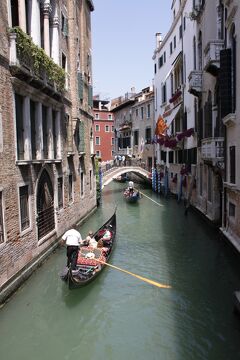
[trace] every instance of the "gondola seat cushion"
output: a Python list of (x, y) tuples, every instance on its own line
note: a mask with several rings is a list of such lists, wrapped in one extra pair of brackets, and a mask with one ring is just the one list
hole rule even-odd
[[(104, 248), (99, 249), (95, 249), (91, 247), (85, 247), (79, 252), (77, 262), (78, 265), (86, 265), (95, 266), (99, 265), (99, 262), (96, 260), (94, 259), (98, 259), (101, 261), (105, 262), (106, 260), (106, 255), (105, 257), (106, 252), (104, 252)], [(95, 258), (90, 258), (88, 254), (92, 252), (95, 256)]]

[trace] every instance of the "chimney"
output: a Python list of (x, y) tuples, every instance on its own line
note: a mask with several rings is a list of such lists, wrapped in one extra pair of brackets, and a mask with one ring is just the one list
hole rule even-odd
[(156, 33), (156, 48), (160, 47), (160, 46), (162, 42), (162, 34), (160, 33)]

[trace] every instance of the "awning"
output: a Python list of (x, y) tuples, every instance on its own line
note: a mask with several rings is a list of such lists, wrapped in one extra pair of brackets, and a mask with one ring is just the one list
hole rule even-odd
[(172, 64), (173, 68), (174, 67), (182, 60), (182, 51), (180, 51), (176, 58), (174, 60)]
[(175, 118), (179, 112), (182, 106), (182, 104), (178, 104), (177, 106), (170, 111), (170, 110), (164, 113), (163, 116), (167, 123), (168, 127), (169, 127), (172, 122)]
[(173, 69), (173, 67), (171, 67), (169, 71), (166, 75), (164, 79), (162, 80), (162, 84), (164, 84), (170, 75)]
[(181, 59), (182, 61), (182, 51), (180, 51), (176, 58), (174, 60), (169, 71), (168, 71), (166, 75), (162, 81), (162, 84), (164, 84), (170, 75), (174, 68), (178, 63)]
[(132, 128), (128, 125), (124, 125), (117, 130), (120, 131), (130, 130)]

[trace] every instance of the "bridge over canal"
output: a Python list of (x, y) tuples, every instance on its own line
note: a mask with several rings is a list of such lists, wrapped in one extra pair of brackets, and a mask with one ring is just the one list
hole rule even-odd
[(103, 172), (102, 181), (102, 188), (107, 185), (113, 180), (119, 176), (128, 173), (134, 173), (146, 181), (150, 183), (151, 183), (151, 172), (148, 171), (139, 166), (122, 166), (118, 167), (113, 167)]

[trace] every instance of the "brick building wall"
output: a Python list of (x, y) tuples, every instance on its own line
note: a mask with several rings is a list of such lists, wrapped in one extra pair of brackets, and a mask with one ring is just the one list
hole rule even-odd
[[(76, 75), (77, 53), (81, 53), (84, 58), (91, 52), (91, 38), (90, 13), (93, 9), (89, 1), (78, 1), (76, 10), (70, 0), (56, 1), (58, 8), (59, 52), (59, 64), (62, 65), (62, 53), (66, 54), (67, 62), (66, 75), (68, 79), (68, 85), (61, 97), (55, 90), (40, 86), (40, 81), (33, 84), (28, 79), (18, 75), (22, 70), (17, 73), (14, 72), (15, 68), (10, 63), (10, 38), (7, 30), (9, 26), (7, 0), (0, 2), (0, 73), (0, 87), (1, 94), (0, 103), (0, 187), (1, 201), (3, 238), (0, 243), (0, 295), (0, 303), (4, 298), (4, 292), (7, 285), (12, 283), (14, 278), (21, 277), (24, 269), (29, 267), (52, 248), (56, 246), (58, 238), (73, 224), (79, 222), (91, 213), (96, 208), (96, 189), (94, 171), (94, 161), (90, 149), (90, 136), (92, 125), (92, 108), (89, 104), (88, 91), (90, 82), (86, 83), (82, 103), (78, 98), (77, 79)], [(18, 157), (17, 120), (15, 108), (15, 92), (24, 98), (28, 97), (34, 103), (54, 110), (59, 116), (61, 150), (57, 158), (23, 161), (19, 161)], [(40, 182), (43, 173), (47, 173), (53, 190), (54, 228), (46, 233), (43, 237), (39, 238), (38, 220), (39, 215), (38, 210), (41, 201)], [(19, 194), (22, 185), (28, 185), (28, 196), (29, 224), (25, 230), (21, 230), (21, 212)], [(69, 22), (69, 32), (66, 36), (61, 30), (61, 16), (62, 10)], [(62, 188), (63, 203), (60, 208), (58, 198), (58, 177), (62, 177)], [(78, 47), (71, 41), (74, 29), (78, 29), (79, 42)], [(83, 73), (88, 69), (91, 80), (91, 68), (82, 58), (81, 69)], [(69, 175), (72, 175), (72, 200), (69, 199)], [(83, 154), (79, 152), (79, 142), (85, 145)], [(79, 132), (79, 122), (83, 123), (84, 132)], [(51, 135), (48, 131), (46, 135), (48, 142)], [(81, 183), (80, 171), (83, 173), (83, 183)], [(35, 128), (36, 134), (39, 128)], [(28, 142), (32, 140), (30, 135)], [(75, 21), (71, 24), (73, 17)]]

